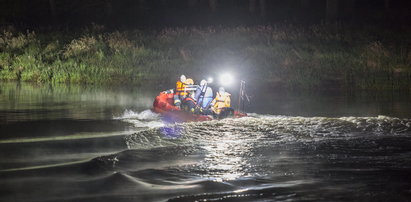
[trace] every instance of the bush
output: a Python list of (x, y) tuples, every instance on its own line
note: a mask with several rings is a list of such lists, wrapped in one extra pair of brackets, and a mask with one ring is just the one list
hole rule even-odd
[(217, 27), (195, 28), (169, 28), (158, 31), (152, 30), (140, 30), (104, 33), (104, 27), (94, 25), (78, 35), (55, 33), (34, 34), (34, 32), (18, 33), (11, 31), (0, 32), (0, 79), (58, 83), (134, 83), (139, 84), (152, 80), (162, 83), (171, 83), (182, 73), (199, 77), (220, 71), (222, 66), (236, 67), (236, 71), (248, 76), (248, 79), (269, 83), (273, 86), (292, 88), (306, 88), (315, 89), (319, 88), (374, 89), (409, 89), (411, 82), (410, 71), (411, 53), (406, 45), (410, 43), (409, 32), (395, 35), (386, 31), (359, 29), (349, 29), (338, 26), (329, 27), (320, 25), (302, 28), (291, 25), (221, 28)]
[(79, 39), (73, 39), (66, 47), (63, 53), (63, 55), (65, 58), (69, 58), (75, 56), (77, 56), (81, 54), (85, 54), (90, 53), (97, 50), (96, 44), (97, 46), (97, 40), (93, 37), (95, 36), (88, 37), (90, 36), (84, 36)]

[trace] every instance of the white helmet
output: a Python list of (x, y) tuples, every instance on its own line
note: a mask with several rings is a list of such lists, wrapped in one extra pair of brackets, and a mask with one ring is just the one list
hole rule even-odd
[(185, 81), (186, 83), (186, 76), (185, 75), (181, 75), (180, 77), (180, 81), (184, 83)]
[(221, 95), (225, 94), (225, 89), (222, 87), (220, 87), (219, 90), (219, 94)]
[(207, 81), (203, 79), (202, 81), (201, 79), (200, 86), (203, 86), (207, 84)]

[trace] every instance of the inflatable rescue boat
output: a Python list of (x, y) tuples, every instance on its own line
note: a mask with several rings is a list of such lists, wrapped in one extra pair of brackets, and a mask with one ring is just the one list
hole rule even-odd
[(215, 116), (209, 115), (195, 114), (188, 112), (182, 110), (174, 105), (174, 93), (167, 93), (161, 92), (155, 99), (153, 103), (153, 111), (162, 115), (164, 120), (168, 122), (183, 122), (204, 121), (208, 121), (216, 119), (220, 119), (229, 117), (234, 118), (238, 118), (247, 116), (247, 114), (234, 110), (230, 113), (226, 113), (222, 116)]

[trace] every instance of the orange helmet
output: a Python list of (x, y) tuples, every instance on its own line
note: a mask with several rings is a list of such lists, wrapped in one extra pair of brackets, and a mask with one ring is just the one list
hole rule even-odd
[(188, 78), (185, 83), (188, 85), (194, 85), (194, 83), (193, 79), (189, 78)]

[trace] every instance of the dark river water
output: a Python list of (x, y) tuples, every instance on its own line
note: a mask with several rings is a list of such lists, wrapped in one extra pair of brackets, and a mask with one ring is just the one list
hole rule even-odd
[(0, 83), (0, 201), (220, 201), (411, 201), (411, 118), (411, 101), (409, 93), (378, 92), (332, 93), (288, 93), (271, 90), (250, 90), (252, 103), (247, 104), (248, 117), (204, 122), (171, 124), (163, 123), (160, 116), (149, 111), (159, 89), (126, 89), (68, 85), (54, 86), (39, 86), (28, 84)]

